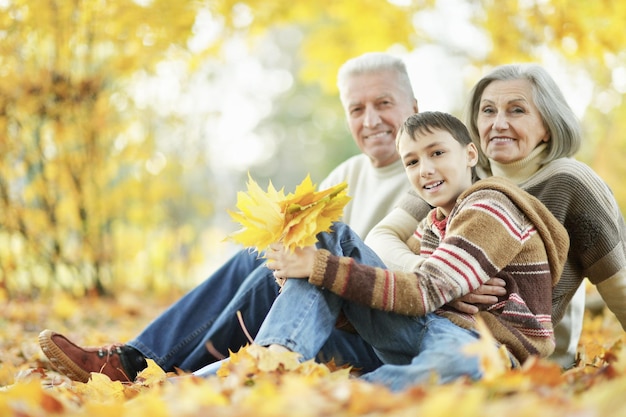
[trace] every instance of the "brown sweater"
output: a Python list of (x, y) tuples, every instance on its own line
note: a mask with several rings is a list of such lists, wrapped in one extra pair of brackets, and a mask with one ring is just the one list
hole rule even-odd
[(551, 291), (561, 273), (568, 252), (569, 238), (564, 228), (539, 201), (505, 179), (493, 177), (478, 182), (460, 196), (447, 219), (435, 208), (420, 224), (407, 244), (425, 259), (413, 273), (397, 272), (358, 264), (351, 258), (335, 256), (324, 250), (317, 251), (314, 269), (309, 281), (315, 285), (322, 286), (347, 299), (368, 305), (374, 308), (406, 315), (424, 315), (432, 311), (442, 315), (463, 328), (474, 328), (476, 318), (445, 307), (446, 303), (472, 291), (494, 276), (505, 280), (507, 292), (496, 304), (484, 307), (479, 314), (485, 321), (496, 339), (507, 347), (521, 363), (530, 355), (548, 356), (554, 349), (554, 337), (551, 316)]

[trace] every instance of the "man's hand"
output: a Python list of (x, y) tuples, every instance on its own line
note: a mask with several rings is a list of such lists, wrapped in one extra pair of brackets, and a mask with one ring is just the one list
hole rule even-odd
[(298, 248), (292, 253), (281, 244), (273, 244), (266, 252), (266, 257), (268, 258), (267, 267), (274, 271), (274, 276), (279, 283), (288, 278), (307, 278), (311, 275), (313, 268), (315, 253), (318, 250), (313, 246), (302, 248)]
[(476, 304), (490, 305), (496, 303), (498, 300), (497, 296), (501, 296), (506, 294), (505, 281), (499, 278), (492, 278), (474, 291), (448, 303), (448, 305), (463, 313), (470, 314), (475, 314), (479, 312), (479, 309)]

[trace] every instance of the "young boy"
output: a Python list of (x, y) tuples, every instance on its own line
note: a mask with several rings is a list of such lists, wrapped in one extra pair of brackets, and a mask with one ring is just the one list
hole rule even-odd
[(532, 355), (547, 356), (554, 350), (554, 337), (551, 319), (551, 290), (560, 275), (568, 250), (568, 236), (564, 228), (539, 201), (504, 179), (491, 178), (474, 183), (474, 168), (478, 159), (478, 152), (462, 122), (448, 114), (436, 112), (414, 114), (406, 120), (397, 137), (397, 146), (410, 181), (422, 198), (435, 207), (418, 227), (408, 244), (423, 259), (417, 270), (409, 273), (392, 271), (355, 263), (352, 258), (336, 256), (324, 248), (327, 242), (321, 238), (319, 248), (309, 247), (290, 253), (277, 244), (267, 255), (272, 261), (268, 264), (277, 278), (305, 278), (309, 280), (288, 279), (258, 334), (255, 343), (266, 346), (278, 345), (300, 353), (304, 359), (312, 358), (331, 331), (340, 312), (344, 313), (356, 330), (375, 350), (385, 365), (363, 376), (367, 380), (384, 384), (393, 390), (401, 390), (412, 384), (428, 381), (434, 371), (443, 384), (464, 375), (476, 380), (482, 376), (478, 359), (463, 353), (464, 347), (476, 341), (479, 335), (475, 328), (476, 318), (445, 307), (446, 303), (473, 290), (492, 277), (505, 279), (507, 293), (495, 304), (483, 307), (479, 314), (497, 341), (507, 348), (513, 366), (517, 366)]

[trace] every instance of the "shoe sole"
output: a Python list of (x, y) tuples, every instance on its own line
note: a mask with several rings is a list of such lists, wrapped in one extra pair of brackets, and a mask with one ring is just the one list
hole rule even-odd
[(85, 383), (87, 383), (90, 378), (91, 374), (85, 371), (76, 364), (53, 342), (51, 338), (54, 332), (50, 330), (46, 329), (39, 334), (38, 338), (40, 346), (42, 350), (49, 360), (53, 368), (73, 380)]

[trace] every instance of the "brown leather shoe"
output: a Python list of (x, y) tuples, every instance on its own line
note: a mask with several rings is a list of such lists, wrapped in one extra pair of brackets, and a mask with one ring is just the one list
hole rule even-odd
[(127, 372), (123, 364), (124, 345), (118, 344), (92, 348), (82, 348), (76, 345), (60, 334), (47, 329), (39, 333), (39, 343), (42, 350), (56, 370), (73, 380), (86, 383), (89, 379), (92, 372), (106, 374), (112, 381), (133, 382), (137, 372)]

